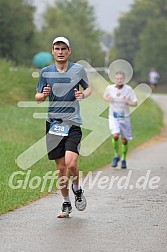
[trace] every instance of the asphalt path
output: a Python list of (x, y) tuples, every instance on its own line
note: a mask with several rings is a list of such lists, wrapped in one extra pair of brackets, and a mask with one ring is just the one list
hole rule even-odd
[[(87, 181), (83, 179), (85, 194), (88, 204), (86, 210), (82, 212), (77, 211), (73, 205), (73, 211), (70, 218), (61, 219), (55, 218), (60, 211), (62, 199), (59, 191), (16, 210), (0, 216), (0, 251), (5, 252), (11, 252), (15, 251), (20, 252), (53, 252), (57, 251), (62, 252), (77, 252), (81, 251), (86, 252), (96, 251), (115, 252), (167, 252), (167, 147), (167, 96), (163, 95), (152, 95), (152, 98), (160, 105), (164, 112), (164, 121), (166, 125), (163, 129), (162, 134), (152, 139), (143, 145), (130, 152), (128, 156), (128, 169), (112, 168), (108, 165), (100, 170), (93, 172)], [(74, 203), (74, 198), (71, 191), (70, 193)]]

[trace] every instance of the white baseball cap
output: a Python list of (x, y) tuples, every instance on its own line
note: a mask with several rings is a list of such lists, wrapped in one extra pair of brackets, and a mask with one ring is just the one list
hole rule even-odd
[(67, 39), (64, 37), (58, 37), (53, 40), (53, 44), (55, 44), (57, 42), (62, 42), (65, 43), (70, 49), (70, 44), (68, 40), (69, 39)]

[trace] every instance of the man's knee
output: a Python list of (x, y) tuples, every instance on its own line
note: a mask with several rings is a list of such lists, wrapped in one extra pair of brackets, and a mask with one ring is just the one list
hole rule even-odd
[(113, 137), (115, 141), (118, 141), (119, 138), (119, 134), (114, 134)]
[(123, 138), (122, 140), (122, 144), (125, 145), (127, 145), (128, 142), (127, 139)]
[(76, 171), (77, 167), (77, 163), (74, 161), (70, 161), (72, 162), (67, 163), (67, 169), (71, 171)]
[(62, 159), (57, 159), (59, 160), (55, 160), (56, 164), (57, 174), (58, 172), (59, 177), (66, 175), (67, 168), (66, 167), (65, 161)]

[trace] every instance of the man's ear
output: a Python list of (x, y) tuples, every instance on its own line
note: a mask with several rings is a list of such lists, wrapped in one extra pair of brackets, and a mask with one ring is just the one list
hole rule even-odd
[(69, 55), (71, 55), (72, 51), (70, 47), (69, 50)]

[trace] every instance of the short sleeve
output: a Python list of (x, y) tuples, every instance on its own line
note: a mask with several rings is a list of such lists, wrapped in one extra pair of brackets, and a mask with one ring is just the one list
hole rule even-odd
[(43, 88), (47, 85), (47, 82), (45, 77), (43, 77), (43, 70), (42, 70), (39, 77), (37, 84), (36, 90), (38, 93), (42, 93), (43, 92)]
[(135, 93), (133, 89), (132, 88), (130, 94), (129, 98), (132, 102), (136, 102), (137, 100), (136, 94)]
[(86, 71), (82, 65), (81, 72), (81, 79), (79, 83), (82, 87), (84, 89), (85, 89), (89, 86), (88, 82), (89, 83)]
[(110, 86), (107, 86), (104, 92), (103, 96), (105, 97), (110, 96)]

